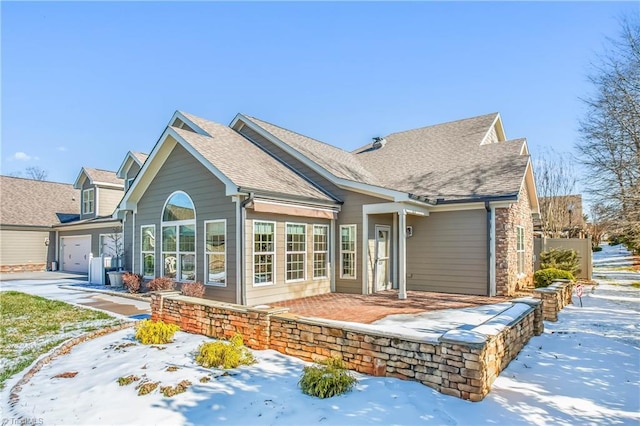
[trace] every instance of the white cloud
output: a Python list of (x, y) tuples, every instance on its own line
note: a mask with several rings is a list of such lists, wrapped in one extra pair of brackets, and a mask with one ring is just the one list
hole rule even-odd
[(59, 151), (63, 152), (67, 151), (67, 147), (63, 146), (58, 146), (56, 149)]
[(22, 161), (27, 161), (32, 159), (32, 157), (27, 154), (23, 152), (19, 151), (20, 152), (16, 152), (13, 156), (14, 159)]

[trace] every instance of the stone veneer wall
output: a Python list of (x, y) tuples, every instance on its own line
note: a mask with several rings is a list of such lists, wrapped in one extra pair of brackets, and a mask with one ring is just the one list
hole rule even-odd
[(569, 304), (572, 304), (572, 296), (574, 287), (574, 283), (567, 280), (555, 280), (548, 287), (536, 288), (533, 293), (534, 297), (542, 301), (543, 320), (555, 322), (558, 320), (558, 314), (563, 308)]
[[(512, 296), (518, 290), (529, 288), (533, 285), (533, 253), (534, 249), (533, 242), (533, 221), (526, 186), (523, 185), (518, 198), (518, 202), (507, 208), (496, 208), (495, 218), (496, 226), (496, 240), (495, 244), (496, 258), (496, 290), (498, 296)], [(525, 235), (525, 267), (523, 276), (519, 276), (517, 269), (517, 235), (516, 226), (523, 226)]]
[(254, 349), (270, 349), (309, 361), (316, 361), (331, 357), (339, 357), (345, 361), (349, 369), (377, 376), (387, 376), (417, 381), (446, 394), (473, 401), (480, 401), (487, 395), (495, 378), (505, 368), (532, 336), (543, 332), (542, 304), (534, 299), (521, 299), (497, 318), (494, 324), (487, 323), (472, 330), (452, 330), (437, 339), (425, 340), (424, 336), (389, 333), (365, 324), (348, 324), (327, 320), (305, 318), (287, 313), (287, 308), (253, 308), (180, 295), (176, 292), (152, 293), (152, 319), (177, 324), (185, 331), (220, 338), (228, 338), (237, 333), (242, 334), (247, 346)]
[(0, 273), (25, 272), (46, 271), (47, 263), (29, 263), (27, 264), (4, 265), (0, 265)]

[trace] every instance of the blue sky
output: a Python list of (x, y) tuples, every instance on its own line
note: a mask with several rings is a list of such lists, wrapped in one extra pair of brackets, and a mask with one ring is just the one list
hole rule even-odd
[(237, 112), (249, 114), (346, 149), (355, 149), (379, 135), (499, 111), (509, 138), (527, 137), (533, 155), (546, 147), (569, 153), (578, 137), (577, 128), (583, 109), (579, 97), (588, 95), (590, 87), (586, 79), (590, 64), (605, 45), (605, 38), (617, 36), (620, 16), (639, 11), (638, 2), (494, 3), (380, 3), (261, 3), (175, 2), (37, 3), (1, 2), (1, 171), (4, 175), (33, 165), (48, 171), (50, 181), (73, 182), (82, 166), (116, 170), (129, 149), (149, 153), (176, 108), (228, 125)]

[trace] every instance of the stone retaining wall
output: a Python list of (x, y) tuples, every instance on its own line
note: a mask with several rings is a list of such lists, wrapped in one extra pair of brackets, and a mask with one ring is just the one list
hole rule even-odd
[(255, 308), (184, 296), (176, 292), (152, 293), (152, 319), (177, 324), (185, 331), (220, 338), (228, 338), (237, 332), (242, 334), (247, 346), (254, 349), (270, 349), (309, 361), (317, 361), (330, 357), (338, 357), (345, 361), (349, 369), (376, 376), (386, 376), (417, 381), (446, 394), (473, 401), (480, 401), (487, 395), (495, 378), (519, 352), (532, 336), (542, 334), (542, 303), (533, 299), (521, 299), (489, 322), (469, 330), (453, 330), (436, 337), (417, 332), (398, 333), (394, 330), (387, 331), (367, 324), (349, 324), (328, 320), (306, 318), (287, 313), (287, 308)]
[(25, 264), (0, 265), (0, 273), (26, 272), (35, 272), (46, 271), (47, 263), (28, 263)]
[(569, 304), (572, 304), (572, 296), (574, 285), (574, 283), (568, 280), (555, 280), (548, 287), (536, 288), (533, 292), (534, 297), (542, 301), (543, 319), (549, 321), (556, 322), (558, 319), (558, 314), (563, 308)]

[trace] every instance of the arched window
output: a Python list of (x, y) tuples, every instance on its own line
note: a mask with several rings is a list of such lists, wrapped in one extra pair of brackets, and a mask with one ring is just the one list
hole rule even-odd
[(165, 204), (162, 215), (162, 248), (163, 276), (174, 278), (178, 281), (190, 281), (195, 280), (196, 269), (195, 254), (196, 239), (195, 226), (196, 211), (191, 199), (185, 192), (179, 191), (172, 194)]

